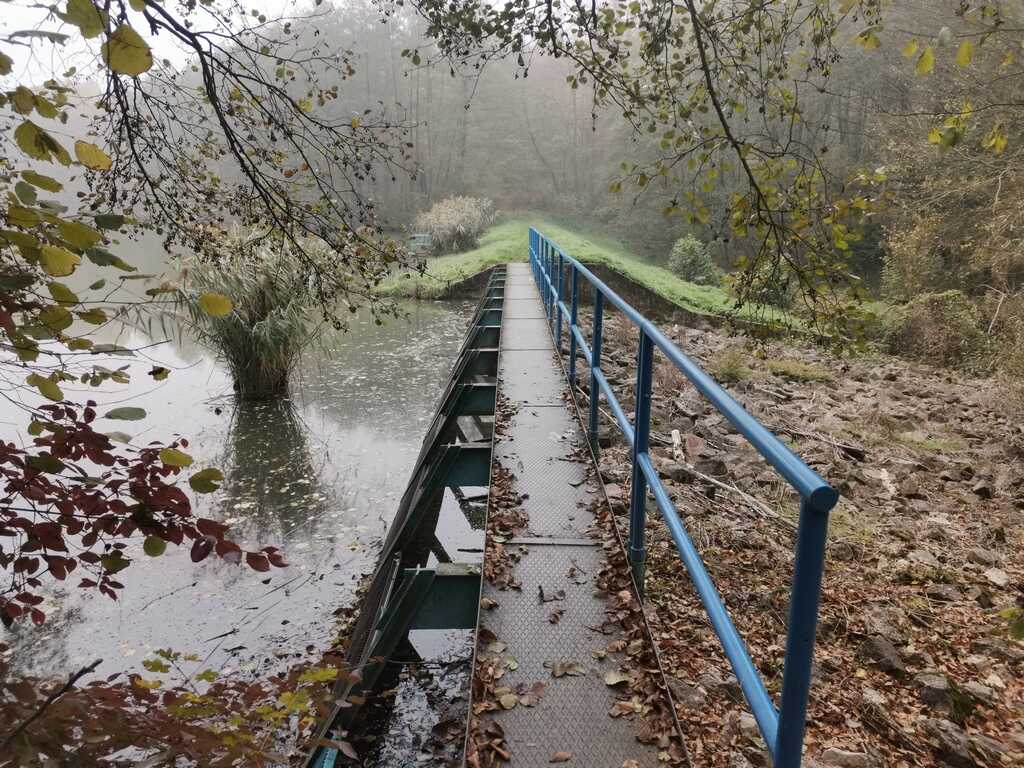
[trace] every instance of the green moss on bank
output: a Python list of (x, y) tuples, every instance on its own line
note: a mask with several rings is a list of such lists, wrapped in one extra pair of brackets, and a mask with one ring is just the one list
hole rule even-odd
[(451, 286), (500, 264), (528, 260), (528, 230), (530, 225), (524, 220), (516, 219), (494, 226), (481, 237), (478, 247), (462, 253), (429, 258), (425, 275), (406, 273), (390, 277), (377, 288), (378, 294), (389, 297), (442, 298)]
[[(443, 296), (450, 286), (501, 263), (527, 260), (528, 229), (532, 224), (570, 255), (587, 265), (598, 265), (611, 269), (683, 309), (701, 315), (724, 315), (732, 310), (732, 298), (720, 287), (697, 285), (680, 279), (668, 270), (646, 262), (622, 244), (607, 238), (585, 236), (540, 217), (531, 216), (527, 218), (514, 218), (494, 227), (483, 236), (478, 247), (467, 252), (428, 259), (427, 275), (407, 274), (393, 277), (384, 282), (378, 290), (382, 295), (396, 297), (437, 298)], [(774, 309), (749, 306), (740, 310), (739, 316), (781, 322), (786, 320), (784, 313)]]

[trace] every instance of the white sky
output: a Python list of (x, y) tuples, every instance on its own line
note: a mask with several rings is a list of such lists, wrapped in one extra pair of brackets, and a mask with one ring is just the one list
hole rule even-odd
[[(0, 49), (15, 61), (9, 78), (18, 83), (38, 83), (54, 75), (59, 77), (72, 66), (77, 67), (79, 76), (90, 79), (98, 73), (97, 58), (103, 40), (102, 36), (87, 40), (82, 38), (75, 27), (64, 23), (36, 0), (15, 0), (8, 2), (0, 1)], [(168, 59), (176, 66), (186, 64), (189, 53), (167, 33), (154, 37), (149, 34), (148, 24), (139, 12), (129, 11), (129, 21), (150, 45), (157, 60)], [(61, 46), (44, 39), (22, 39), (26, 46), (2, 41), (10, 34), (20, 30), (41, 30), (64, 33), (70, 36), (67, 44)], [(269, 0), (236, 0), (247, 11), (263, 9), (269, 16), (280, 15), (294, 3)], [(59, 8), (65, 5), (64, 0), (55, 0)], [(167, 3), (169, 10), (174, 10), (173, 3)]]

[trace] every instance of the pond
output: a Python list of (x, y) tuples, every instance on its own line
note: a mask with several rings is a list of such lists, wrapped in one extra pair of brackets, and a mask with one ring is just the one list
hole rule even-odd
[[(378, 548), (397, 506), (472, 313), (471, 302), (403, 303), (405, 317), (377, 326), (368, 315), (356, 315), (349, 331), (305, 358), (287, 398), (248, 404), (236, 404), (229, 375), (209, 352), (181, 340), (147, 347), (155, 341), (137, 330), (121, 329), (115, 342), (143, 352), (98, 363), (113, 368), (128, 364), (133, 377), (129, 385), (65, 386), (67, 396), (74, 401), (97, 400), (99, 415), (125, 403), (147, 409), (147, 419), (137, 422), (97, 419), (98, 430), (130, 432), (133, 445), (185, 436), (195, 469), (216, 465), (226, 478), (214, 494), (193, 496), (197, 514), (229, 522), (232, 536), (244, 547), (280, 546), (290, 567), (261, 574), (211, 557), (197, 565), (190, 562), (188, 547), (170, 547), (160, 559), (137, 553), (118, 601), (70, 586), (47, 601), (48, 622), (41, 628), (21, 624), (3, 640), (15, 649), (22, 673), (62, 676), (102, 657), (98, 675), (142, 670), (141, 662), (159, 647), (199, 655), (211, 669), (273, 669), (278, 659), (311, 646), (326, 648), (335, 637), (335, 612), (351, 603), (360, 578), (375, 567)], [(451, 550), (481, 548), (482, 537), (461, 515), (444, 515), (437, 536)], [(0, 426), (6, 439), (25, 440), (26, 418), (14, 402), (0, 405)], [(145, 374), (154, 364), (171, 368), (171, 375), (160, 383)]]

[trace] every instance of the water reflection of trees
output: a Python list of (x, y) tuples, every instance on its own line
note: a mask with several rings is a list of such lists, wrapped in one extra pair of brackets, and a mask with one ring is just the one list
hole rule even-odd
[[(10, 648), (9, 661), (11, 675), (18, 678), (33, 676), (62, 676), (75, 662), (71, 657), (67, 642), (70, 629), (83, 620), (82, 604), (74, 601), (75, 591), (62, 586), (56, 592), (56, 600), (61, 606), (60, 610), (50, 611), (44, 629), (26, 622), (16, 622), (12, 627), (0, 631), (0, 641)], [(0, 688), (3, 683), (11, 681), (0, 680)]]
[(236, 403), (225, 437), (225, 448), (221, 464), (225, 477), (221, 504), (223, 518), (243, 530), (247, 539), (262, 542), (288, 538), (297, 528), (321, 517), (328, 509), (334, 489), (325, 489), (320, 479), (320, 472), (327, 460), (325, 455), (316, 457), (307, 440), (309, 431), (290, 398), (273, 398), (263, 401)]

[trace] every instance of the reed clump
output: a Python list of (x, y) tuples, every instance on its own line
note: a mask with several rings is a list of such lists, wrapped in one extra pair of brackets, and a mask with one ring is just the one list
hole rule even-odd
[[(230, 369), (237, 394), (244, 399), (261, 399), (284, 393), (303, 351), (321, 338), (324, 326), (315, 309), (336, 292), (329, 265), (338, 260), (323, 241), (308, 239), (296, 243), (278, 234), (255, 235), (236, 231), (224, 236), (216, 255), (183, 259), (184, 288), (180, 296), (193, 333), (200, 342), (217, 351)], [(209, 293), (221, 294), (231, 300), (232, 310), (224, 316), (211, 316), (200, 304), (199, 297)]]

